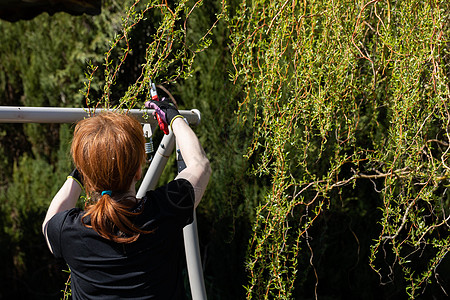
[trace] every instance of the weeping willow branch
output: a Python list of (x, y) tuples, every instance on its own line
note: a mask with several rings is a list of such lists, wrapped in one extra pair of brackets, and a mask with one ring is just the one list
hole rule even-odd
[[(371, 247), (370, 266), (383, 278), (385, 264), (390, 275), (400, 269), (410, 286), (404, 291), (412, 298), (423, 290), (437, 268), (437, 262), (445, 256), (449, 247), (447, 222), (449, 213), (447, 195), (443, 192), (448, 184), (449, 134), (450, 117), (446, 103), (450, 98), (448, 79), (449, 72), (448, 33), (449, 4), (436, 2), (417, 2), (412, 6), (401, 1), (360, 1), (350, 4), (344, 1), (285, 1), (260, 1), (242, 2), (231, 24), (233, 82), (242, 86), (245, 95), (239, 105), (238, 117), (241, 121), (250, 123), (254, 129), (253, 141), (246, 156), (255, 160), (254, 175), (271, 177), (273, 189), (259, 205), (249, 249), (247, 297), (290, 299), (294, 287), (293, 282), (301, 270), (285, 267), (290, 264), (297, 266), (303, 254), (302, 245), (309, 247), (310, 263), (314, 260), (310, 242), (302, 243), (308, 230), (336, 200), (333, 195), (355, 187), (356, 182), (368, 181), (373, 183), (375, 197), (379, 199), (381, 213), (379, 238)], [(413, 270), (412, 256), (417, 261), (426, 259), (415, 255), (426, 244), (430, 257), (427, 270)], [(394, 262), (381, 262), (387, 252), (394, 253)]]
[[(197, 55), (207, 49), (211, 44), (209, 37), (218, 23), (225, 15), (226, 4), (223, 0), (220, 10), (216, 14), (217, 18), (204, 32), (198, 40), (189, 35), (189, 20), (202, 9), (203, 1), (180, 0), (172, 4), (155, 0), (151, 1), (136, 0), (134, 4), (129, 8), (123, 21), (121, 33), (115, 36), (110, 48), (105, 57), (104, 72), (96, 78), (95, 74), (98, 70), (98, 66), (90, 66), (90, 71), (87, 75), (84, 92), (86, 105), (89, 109), (101, 106), (119, 109), (131, 109), (139, 102), (149, 97), (150, 89), (150, 82), (167, 85), (189, 77), (192, 71), (191, 67)], [(146, 45), (144, 62), (140, 67), (141, 73), (134, 83), (129, 84), (127, 90), (116, 103), (112, 103), (111, 96), (116, 85), (120, 73), (129, 56), (133, 51), (130, 41), (131, 36), (137, 27), (148, 19), (152, 20), (151, 27), (147, 30), (153, 33), (139, 37), (141, 43)], [(91, 99), (89, 95), (92, 86), (92, 82), (97, 80), (104, 83), (103, 90), (99, 99)]]

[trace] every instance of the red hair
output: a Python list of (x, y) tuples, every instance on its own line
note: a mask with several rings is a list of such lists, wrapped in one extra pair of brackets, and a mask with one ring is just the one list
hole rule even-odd
[[(71, 148), (71, 152), (75, 165), (82, 176), (86, 193), (92, 204), (88, 205), (82, 220), (84, 225), (92, 228), (104, 238), (121, 243), (130, 243), (136, 240), (140, 234), (149, 232), (139, 229), (130, 221), (129, 217), (139, 214), (130, 210), (136, 205), (136, 197), (130, 194), (129, 190), (134, 179), (145, 159), (144, 138), (141, 124), (134, 118), (124, 114), (109, 112), (105, 112), (93, 117), (82, 120), (76, 125)], [(101, 193), (106, 190), (112, 191), (111, 195)], [(85, 223), (88, 216), (90, 220), (90, 225)]]

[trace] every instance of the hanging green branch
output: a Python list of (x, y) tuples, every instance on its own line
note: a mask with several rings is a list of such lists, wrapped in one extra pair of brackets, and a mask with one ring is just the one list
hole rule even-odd
[[(94, 73), (98, 71), (98, 66), (91, 66), (87, 79), (84, 93), (87, 106), (91, 108), (100, 106), (113, 107), (120, 109), (129, 109), (135, 106), (140, 97), (149, 97), (150, 81), (166, 84), (174, 83), (179, 79), (185, 79), (189, 77), (192, 71), (191, 67), (197, 54), (208, 48), (211, 43), (209, 36), (219, 20), (224, 16), (225, 2), (222, 2), (222, 11), (218, 12), (216, 21), (209, 28), (205, 28), (204, 35), (197, 39), (189, 36), (189, 17), (203, 4), (202, 0), (194, 1), (182, 0), (170, 5), (165, 1), (137, 1), (130, 7), (123, 21), (121, 33), (115, 36), (110, 48), (105, 57), (104, 72), (100, 77), (104, 84), (100, 99), (93, 100), (89, 96), (91, 84), (95, 80)], [(131, 35), (138, 24), (148, 19), (152, 21), (151, 34), (138, 38), (142, 39), (141, 43), (146, 45), (144, 61), (140, 67), (141, 73), (134, 83), (128, 85), (127, 90), (117, 103), (111, 103), (111, 96), (122, 68), (128, 57), (133, 51), (130, 44)]]
[[(299, 265), (301, 257), (314, 254), (309, 246), (308, 230), (337, 199), (333, 195), (345, 189), (352, 189), (356, 181), (367, 180), (374, 182), (374, 191), (383, 203), (380, 235), (373, 246), (370, 258), (372, 268), (379, 273), (382, 282), (391, 277), (382, 266), (383, 251), (392, 252), (394, 260), (388, 262), (391, 269), (400, 268), (409, 284), (406, 292), (414, 298), (432, 278), (440, 261), (448, 252), (448, 193), (449, 114), (447, 105), (449, 98), (448, 74), (449, 56), (447, 50), (449, 6), (435, 1), (407, 3), (400, 1), (373, 1), (350, 3), (343, 1), (260, 1), (242, 4), (231, 24), (233, 45), (232, 54), (234, 69), (233, 81), (242, 85), (245, 93), (238, 115), (243, 122), (251, 122), (254, 129), (253, 143), (248, 150), (248, 157), (256, 157), (255, 175), (271, 177), (273, 189), (258, 207), (249, 249), (247, 297), (287, 299), (292, 297), (293, 283), (300, 274)], [(412, 270), (411, 260), (419, 250), (430, 249), (429, 265), (423, 270)]]

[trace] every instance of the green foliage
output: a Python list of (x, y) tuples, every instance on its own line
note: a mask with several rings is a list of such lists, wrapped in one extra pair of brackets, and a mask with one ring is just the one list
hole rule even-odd
[(39, 290), (39, 294), (46, 295), (52, 291), (55, 280), (45, 281), (46, 276), (38, 273), (45, 271), (41, 266), (44, 262), (50, 264), (51, 257), (46, 248), (46, 244), (41, 233), (41, 225), (49, 204), (49, 198), (57, 192), (71, 168), (71, 163), (69, 153), (69, 144), (71, 133), (69, 126), (65, 125), (60, 130), (60, 137), (61, 141), (59, 149), (60, 160), (55, 167), (42, 158), (33, 158), (27, 155), (22, 156), (14, 165), (12, 177), (7, 189), (0, 191), (0, 208), (1, 218), (0, 238), (2, 245), (10, 245), (1, 251), (5, 268), (2, 268), (2, 278), (8, 279), (0, 285), (5, 296), (10, 295), (7, 289), (8, 284), (17, 295), (27, 296), (26, 290), (18, 291), (21, 280), (30, 281), (28, 289)]
[[(75, 17), (62, 13), (51, 17), (46, 14), (41, 15), (32, 20), (13, 23), (1, 21), (0, 50), (0, 104), (12, 106), (62, 106), (79, 107), (83, 105), (83, 95), (79, 92), (85, 80), (85, 69), (88, 62), (100, 62), (108, 48), (108, 42), (116, 29), (120, 26), (121, 18), (124, 13), (123, 8), (111, 1), (105, 1), (103, 14), (96, 17), (85, 16)], [(0, 181), (3, 185), (12, 171), (11, 162), (16, 160), (24, 151), (30, 155), (45, 156), (48, 161), (54, 159), (52, 149), (58, 142), (58, 126), (51, 126), (35, 124), (20, 125), (6, 124), (0, 124), (0, 140), (6, 161), (1, 163), (0, 168), (6, 171), (0, 174)], [(127, 1), (122, 5), (130, 5), (131, 1)]]
[[(105, 56), (103, 73), (97, 75), (98, 65), (91, 65), (84, 93), (86, 105), (92, 107), (103, 106), (108, 107), (112, 106), (118, 109), (127, 109), (132, 108), (140, 101), (151, 98), (150, 93), (151, 83), (166, 84), (176, 83), (177, 80), (188, 78), (192, 73), (192, 65), (197, 54), (208, 48), (211, 43), (209, 36), (211, 31), (223, 15), (218, 13), (216, 22), (197, 29), (194, 34), (191, 34), (190, 22), (203, 4), (203, 1), (192, 2), (184, 0), (172, 5), (162, 4), (158, 1), (150, 1), (143, 3), (137, 0), (128, 10), (126, 15), (123, 19), (121, 33), (115, 35)], [(139, 66), (133, 65), (134, 69), (132, 79), (119, 81), (120, 74), (124, 72), (129, 57), (136, 50), (144, 56)], [(99, 99), (92, 100), (90, 96), (92, 84), (100, 86), (97, 82), (104, 83)], [(135, 36), (140, 39), (136, 42), (132, 41)]]
[(11, 24), (2, 22), (2, 34), (0, 38), (2, 62), (0, 69), (2, 75), (0, 79), (0, 91), (10, 88), (23, 90), (23, 93), (19, 99), (14, 99), (14, 105), (37, 106), (67, 106), (82, 105), (82, 96), (78, 92), (84, 79), (84, 70), (88, 61), (96, 62), (101, 61), (108, 48), (108, 42), (112, 34), (119, 24), (122, 10), (110, 1), (106, 1), (104, 9), (107, 12), (98, 17), (83, 16), (75, 17), (64, 14), (57, 14), (52, 17), (44, 14), (30, 21), (22, 21)]
[[(413, 4), (400, 1), (381, 2), (377, 1), (351, 3), (344, 1), (285, 2), (253, 1), (251, 5), (243, 2), (232, 23), (232, 54), (235, 70), (232, 79), (243, 85), (246, 97), (240, 104), (239, 117), (252, 123), (255, 130), (252, 144), (247, 151), (251, 158), (259, 148), (265, 152), (256, 159), (255, 174), (271, 175), (272, 189), (257, 209), (257, 217), (253, 229), (254, 235), (250, 245), (248, 298), (258, 297), (288, 299), (292, 297), (292, 287), (298, 271), (295, 267), (306, 253), (300, 253), (303, 245), (309, 246), (308, 231), (335, 202), (349, 202), (340, 196), (345, 189), (350, 189), (360, 180), (378, 180), (373, 191), (381, 202), (381, 230), (372, 247), (370, 263), (383, 280), (387, 278), (378, 259), (383, 260), (384, 251), (392, 251), (391, 271), (400, 268), (408, 284), (407, 292), (412, 299), (424, 289), (435, 273), (438, 264), (448, 252), (446, 216), (448, 212), (446, 189), (448, 173), (448, 49), (445, 44), (448, 39), (449, 4), (417, 1)], [(424, 248), (428, 249), (430, 264), (420, 273), (413, 271), (410, 256)]]

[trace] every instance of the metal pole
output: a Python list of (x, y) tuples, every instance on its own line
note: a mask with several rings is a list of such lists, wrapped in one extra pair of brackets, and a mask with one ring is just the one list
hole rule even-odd
[[(193, 216), (194, 218), (192, 223), (187, 225), (183, 228), (183, 232), (185, 248), (185, 253), (191, 291), (192, 299), (195, 300), (206, 300), (207, 298), (206, 290), (203, 275), (203, 271), (200, 253), (196, 213), (194, 208)], [(181, 172), (186, 166), (181, 154), (181, 152), (177, 144), (177, 152), (176, 150), (178, 172)]]
[(136, 198), (141, 198), (145, 196), (146, 192), (155, 188), (169, 157), (173, 150), (174, 146), (174, 137), (173, 132), (170, 131), (168, 135), (164, 135), (164, 136), (153, 158), (136, 195)]
[[(0, 123), (72, 123), (91, 116), (87, 108), (72, 108), (50, 107), (24, 107), (0, 106)], [(129, 110), (124, 110), (138, 119), (142, 123), (148, 123), (153, 126), (157, 126), (157, 121), (152, 117), (153, 109), (133, 109)], [(180, 114), (188, 120), (189, 124), (193, 125), (197, 125), (200, 120), (199, 114), (197, 110), (193, 109), (194, 110), (180, 110)], [(99, 108), (95, 110), (91, 110), (91, 113), (97, 113), (104, 111), (115, 111), (112, 109), (105, 109)]]
[(194, 211), (194, 219), (192, 223), (184, 227), (183, 231), (185, 247), (186, 259), (192, 298), (194, 300), (206, 300), (207, 298), (206, 290), (204, 281), (202, 264), (200, 254), (199, 242), (197, 226), (197, 220), (195, 210)]

